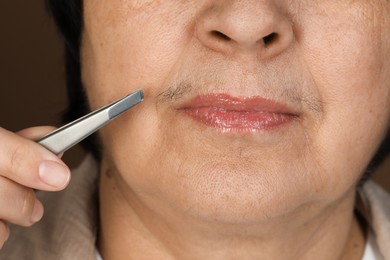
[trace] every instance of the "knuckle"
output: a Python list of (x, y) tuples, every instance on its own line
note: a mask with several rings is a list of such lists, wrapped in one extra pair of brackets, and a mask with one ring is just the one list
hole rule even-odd
[(35, 170), (35, 165), (40, 159), (41, 155), (39, 151), (34, 148), (31, 141), (28, 141), (23, 138), (7, 132), (5, 133), (0, 130), (0, 141), (1, 145), (0, 150), (0, 175), (8, 178), (17, 182), (20, 181), (25, 172), (30, 171), (31, 169)]
[(21, 144), (16, 144), (18, 145), (11, 146), (8, 151), (9, 157), (9, 165), (7, 173), (9, 174), (13, 174), (17, 172), (20, 169), (23, 162), (28, 157), (26, 154), (26, 149), (25, 145)]
[[(25, 185), (36, 178), (35, 176), (35, 172), (38, 167), (37, 165), (37, 159), (39, 155), (35, 152), (33, 150), (30, 146), (31, 145), (21, 142), (14, 145), (8, 149), (7, 160), (9, 161), (3, 161), (3, 165), (0, 168), (2, 168), (2, 172), (0, 174), (18, 183), (24, 183)], [(34, 174), (27, 174), (27, 172), (34, 172)]]

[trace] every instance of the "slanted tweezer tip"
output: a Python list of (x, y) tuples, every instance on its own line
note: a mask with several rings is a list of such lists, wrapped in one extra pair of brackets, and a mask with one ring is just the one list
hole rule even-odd
[(110, 120), (116, 117), (142, 101), (144, 96), (142, 90), (140, 89), (127, 96), (121, 100), (113, 104), (110, 108), (108, 112), (108, 113)]
[(140, 101), (143, 101), (144, 97), (144, 94), (142, 89), (139, 89), (135, 91), (127, 96), (127, 97), (132, 96)]
[(142, 101), (144, 96), (141, 88), (125, 97), (90, 113), (52, 132), (37, 142), (49, 150), (56, 154), (60, 154), (76, 144), (91, 134), (99, 129), (113, 119), (129, 109)]
[[(142, 89), (139, 89), (137, 90), (131, 94), (129, 95), (136, 95), (137, 97), (139, 100), (139, 101), (143, 101), (144, 99), (144, 94)], [(139, 94), (137, 95), (135, 94)]]
[(139, 89), (138, 91), (140, 96), (141, 102), (144, 98), (144, 94), (142, 89)]

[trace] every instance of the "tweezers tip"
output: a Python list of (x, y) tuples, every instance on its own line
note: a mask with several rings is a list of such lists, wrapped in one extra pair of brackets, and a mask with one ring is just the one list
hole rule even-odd
[(144, 94), (142, 89), (137, 90), (139, 91), (140, 99), (141, 101), (144, 100)]
[(142, 89), (139, 89), (121, 100), (113, 105), (109, 110), (108, 114), (109, 114), (110, 119), (112, 119), (116, 117), (142, 101), (143, 101), (144, 97), (144, 95)]

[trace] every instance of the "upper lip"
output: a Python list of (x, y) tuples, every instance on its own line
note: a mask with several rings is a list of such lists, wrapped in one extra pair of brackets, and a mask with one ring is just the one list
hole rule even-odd
[(298, 112), (290, 106), (281, 102), (275, 100), (269, 99), (259, 96), (238, 97), (234, 97), (228, 94), (222, 93), (216, 93), (214, 94), (205, 94), (199, 95), (185, 102), (179, 106), (179, 110), (187, 110), (201, 108), (210, 108), (223, 110), (235, 112), (263, 112), (285, 114), (294, 116), (298, 116)]

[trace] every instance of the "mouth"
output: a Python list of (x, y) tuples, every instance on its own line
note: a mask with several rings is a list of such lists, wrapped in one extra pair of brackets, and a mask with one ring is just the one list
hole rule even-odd
[(275, 101), (256, 96), (252, 97), (233, 97), (227, 94), (208, 94), (197, 96), (181, 105), (178, 110), (195, 121), (208, 127), (213, 128), (221, 132), (228, 132), (249, 133), (274, 130), (288, 125), (299, 117), (298, 113), (286, 105)]

